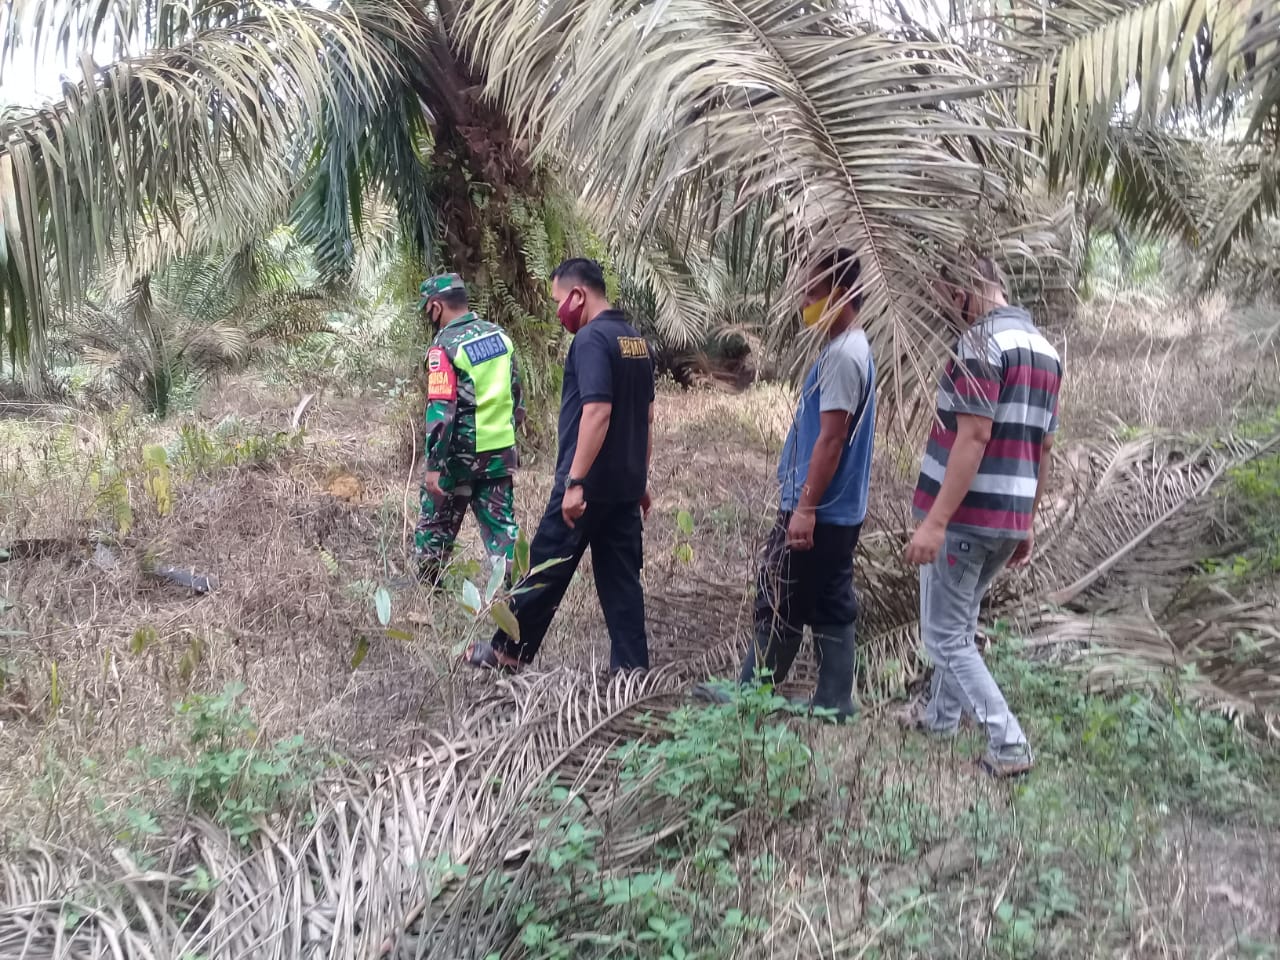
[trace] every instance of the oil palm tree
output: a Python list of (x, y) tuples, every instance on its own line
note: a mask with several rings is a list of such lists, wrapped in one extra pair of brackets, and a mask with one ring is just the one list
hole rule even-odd
[[(1104, 182), (1123, 221), (1133, 227), (1177, 236), (1202, 249), (1206, 283), (1213, 280), (1236, 244), (1280, 210), (1280, 11), (1270, 0), (1084, 0), (996, 3), (981, 1), (964, 5), (963, 22), (954, 23), (972, 45), (989, 44), (1001, 50), (1011, 61), (1004, 72), (1014, 83), (1018, 121), (1034, 134), (1052, 181), (1080, 187)], [(1205, 202), (1197, 185), (1206, 140), (1226, 145), (1235, 158), (1225, 180), (1232, 185), (1228, 196)]]
[[(327, 272), (341, 273), (351, 257), (363, 192), (377, 188), (394, 199), (402, 232), (427, 260), (438, 252), (490, 290), (500, 320), (542, 311), (541, 279), (527, 259), (513, 211), (541, 208), (552, 177), (593, 199), (603, 232), (645, 241), (660, 232), (709, 243), (749, 211), (766, 210), (767, 236), (787, 264), (840, 242), (863, 255), (869, 325), (891, 386), (925, 376), (946, 326), (933, 309), (932, 276), (966, 242), (1034, 253), (1023, 200), (1034, 178), (1027, 147), (1040, 149), (1056, 182), (1080, 170), (1140, 169), (1145, 155), (1123, 145), (1120, 104), (1137, 90), (1128, 126), (1142, 136), (1184, 116), (1228, 106), (1245, 119), (1241, 164), (1252, 170), (1227, 217), (1210, 231), (1221, 251), (1275, 206), (1274, 116), (1280, 95), (1275, 16), (1260, 0), (975, 0), (952, 4), (952, 22), (911, 23), (899, 5), (872, 12), (841, 3), (774, 0), (475, 0), (471, 3), (352, 0), (323, 11), (299, 0), (18, 0), (4, 16), (0, 67), (21, 42), (73, 51), (111, 48), (118, 59), (105, 68), (83, 58), (81, 82), (65, 85), (63, 102), (5, 122), (0, 135), (0, 285), (9, 351), (21, 356), (39, 347), (53, 289), (73, 300), (107, 249), (133, 249), (193, 208), (209, 239), (250, 232), (290, 211)], [(1132, 207), (1159, 210), (1153, 190)], [(1158, 212), (1156, 223), (1188, 223)]]
[(442, 245), (452, 261), (509, 303), (540, 308), (543, 296), (521, 262), (505, 255), (512, 238), (506, 203), (522, 193), (538, 197), (539, 169), (525, 162), (499, 114), (444, 37), (444, 6), (427, 11), (403, 0), (338, 3), (327, 11), (300, 0), (97, 0), (83, 5), (52, 0), (20, 0), (1, 15), (0, 63), (9, 63), (20, 45), (33, 47), (36, 60), (107, 48), (118, 59), (103, 67), (82, 56), (80, 82), (65, 82), (63, 101), (0, 121), (0, 296), (4, 339), (12, 356), (38, 353), (55, 291), (62, 302), (74, 302), (107, 252), (121, 249), (152, 267), (167, 255), (233, 248), (290, 216), (328, 275), (340, 275), (351, 266), (364, 193), (380, 190), (395, 202), (402, 234), (425, 262), (436, 260)]
[[(909, 361), (911, 345), (932, 331), (921, 310), (923, 269), (973, 233), (985, 205), (1002, 202), (1017, 171), (1007, 119), (958, 49), (944, 42), (922, 45), (851, 21), (836, 8), (794, 8), (769, 0), (737, 8), (712, 4), (576, 4), (557, 27), (558, 5), (437, 4), (426, 12), (399, 0), (359, 2), (321, 11), (300, 3), (145, 0), (69, 5), (49, 0), (23, 0), (6, 18), (4, 51), (26, 38), (82, 49), (100, 48), (106, 35), (121, 59), (106, 68), (87, 63), (80, 84), (67, 84), (65, 101), (11, 123), (4, 132), (0, 192), (4, 199), (6, 332), (11, 352), (26, 353), (44, 329), (50, 286), (74, 297), (107, 248), (132, 248), (187, 203), (229, 230), (286, 208), (296, 210), (302, 233), (320, 247), (322, 262), (340, 267), (358, 223), (358, 196), (369, 185), (387, 189), (396, 200), (405, 230), (425, 251), (438, 239), (455, 263), (472, 267), (511, 304), (535, 304), (541, 297), (504, 212), (512, 196), (540, 197), (544, 162), (581, 183), (613, 213), (640, 205), (639, 231), (661, 222), (706, 234), (718, 230), (719, 198), (736, 195), (727, 222), (746, 204), (767, 202), (771, 229), (788, 257), (838, 241), (864, 249), (872, 303), (894, 321), (881, 327)], [(520, 147), (535, 136), (544, 148), (531, 161)]]
[(175, 392), (181, 387), (196, 388), (225, 371), (241, 366), (258, 349), (329, 329), (328, 318), (336, 306), (322, 291), (298, 285), (297, 264), (291, 264), (289, 244), (271, 238), (225, 257), (187, 256), (173, 259), (154, 274), (136, 276), (125, 266), (102, 284), (102, 291), (92, 291), (69, 310), (69, 322), (63, 330), (64, 347), (111, 379), (122, 391), (135, 397), (147, 412), (164, 419), (171, 411)]

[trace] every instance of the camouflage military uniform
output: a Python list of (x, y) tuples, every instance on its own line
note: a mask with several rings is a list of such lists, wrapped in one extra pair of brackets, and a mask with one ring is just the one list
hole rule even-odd
[(455, 319), (440, 331), (427, 354), (428, 402), (426, 413), (426, 471), (438, 473), (443, 496), (433, 495), (424, 484), (420, 489), (421, 515), (415, 531), (415, 547), (422, 579), (435, 581), (450, 556), (468, 504), (479, 522), (485, 549), (491, 559), (510, 562), (519, 530), (514, 518), (513, 474), (518, 464), (514, 430), (525, 414), (513, 345), (502, 329), (470, 312)]

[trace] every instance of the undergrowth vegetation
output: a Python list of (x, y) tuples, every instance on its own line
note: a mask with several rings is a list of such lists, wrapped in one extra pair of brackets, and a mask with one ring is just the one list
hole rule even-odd
[(1229, 508), (1247, 532), (1247, 547), (1232, 557), (1225, 566), (1234, 576), (1242, 578), (1280, 573), (1280, 453), (1260, 458), (1231, 471), (1226, 499)]
[[(817, 728), (790, 715), (787, 702), (766, 686), (737, 694), (729, 705), (678, 708), (644, 735), (615, 747), (618, 792), (643, 791), (657, 817), (650, 829), (661, 832), (672, 807), (689, 811), (681, 830), (669, 832), (638, 862), (616, 847), (610, 826), (569, 784), (551, 789), (532, 853), (538, 895), (511, 916), (524, 956), (547, 960), (583, 956), (619, 956), (684, 960), (733, 956), (790, 928), (804, 952), (833, 957), (1106, 956), (1188, 919), (1160, 899), (1167, 883), (1205, 883), (1219, 866), (1203, 861), (1233, 852), (1228, 837), (1273, 829), (1279, 818), (1280, 752), (1255, 740), (1220, 713), (1200, 711), (1183, 701), (1176, 679), (1163, 689), (1114, 694), (1082, 689), (1074, 672), (1034, 659), (1020, 641), (1006, 635), (989, 653), (1002, 685), (1028, 717), (1041, 764), (1035, 779), (1009, 789), (980, 788), (962, 763), (981, 754), (981, 737), (929, 743), (874, 728)], [(1251, 925), (1224, 933), (1199, 917), (1180, 945), (1194, 955), (1217, 948), (1237, 956), (1267, 956), (1266, 932)], [(1265, 897), (1266, 877), (1245, 874), (1241, 898)], [(1198, 833), (1209, 853), (1184, 845), (1183, 831)], [(497, 909), (503, 885), (472, 877), (486, 888)]]
[(310, 784), (323, 765), (307, 746), (300, 733), (273, 743), (263, 743), (250, 709), (236, 703), (244, 689), (243, 685), (229, 684), (219, 695), (193, 694), (175, 707), (178, 720), (186, 728), (187, 754), (182, 756), (153, 756), (146, 759), (146, 773), (167, 783), (177, 799), (191, 811), (207, 814), (226, 827), (233, 837), (242, 842), (259, 829), (263, 817), (273, 814)]
[(741, 833), (784, 821), (812, 797), (818, 771), (813, 753), (800, 734), (768, 717), (786, 701), (766, 691), (754, 691), (729, 704), (708, 709), (682, 708), (654, 727), (655, 738), (630, 741), (615, 748), (619, 791), (642, 791), (653, 797), (654, 824), (628, 825), (660, 832), (669, 808), (683, 806), (690, 810), (684, 829), (662, 841), (646, 861), (621, 871), (609, 862), (614, 859), (607, 823), (594, 819), (589, 806), (566, 787), (555, 788), (550, 797), (558, 812), (539, 823), (544, 833), (533, 856), (544, 871), (549, 894), (522, 908), (513, 919), (521, 927), (520, 940), (533, 956), (551, 958), (618, 955), (683, 960), (732, 954), (744, 938), (756, 937), (769, 926), (753, 888), (770, 881), (767, 854), (752, 863), (741, 863)]

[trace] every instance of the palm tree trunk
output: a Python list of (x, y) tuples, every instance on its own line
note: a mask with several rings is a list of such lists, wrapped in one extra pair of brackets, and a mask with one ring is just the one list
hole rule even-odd
[[(472, 286), (488, 294), (489, 309), (493, 319), (515, 324), (525, 317), (511, 314), (510, 299), (528, 316), (544, 316), (548, 307), (542, 285), (531, 273), (520, 252), (523, 248), (509, 208), (514, 199), (542, 200), (549, 186), (532, 162), (526, 149), (516, 141), (508, 116), (483, 98), (483, 80), (458, 57), (443, 30), (437, 30), (428, 45), (434, 65), (435, 88), (417, 90), (436, 120), (431, 164), (444, 179), (446, 201), (441, 212), (443, 257)], [(452, 20), (446, 10), (441, 10), (445, 22)]]

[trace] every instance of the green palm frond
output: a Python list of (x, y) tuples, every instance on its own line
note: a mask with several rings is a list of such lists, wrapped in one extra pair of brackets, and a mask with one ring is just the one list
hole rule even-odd
[(1256, 18), (1241, 45), (1240, 51), (1249, 70), (1248, 80), (1253, 103), (1249, 133), (1250, 137), (1260, 137), (1267, 132), (1273, 144), (1280, 133), (1280, 10), (1273, 7), (1269, 13)]
[[(1008, 77), (1015, 83), (1017, 119), (1036, 136), (1047, 160), (1050, 184), (1107, 185), (1115, 211), (1126, 226), (1161, 235), (1176, 236), (1193, 247), (1209, 241), (1209, 267), (1202, 282), (1210, 282), (1235, 241), (1253, 231), (1274, 192), (1262, 169), (1256, 181), (1243, 185), (1227, 210), (1206, 207), (1196, 188), (1197, 145), (1173, 131), (1189, 129), (1191, 121), (1220, 126), (1236, 144), (1262, 140), (1273, 153), (1277, 142), (1275, 118), (1280, 99), (1280, 18), (1267, 0), (1070, 0), (1064, 3), (1031, 0), (1004, 7), (989, 21), (987, 36), (1015, 59)], [(1247, 128), (1234, 125), (1238, 115), (1248, 119)]]
[(1110, 204), (1120, 223), (1127, 228), (1155, 235), (1176, 236), (1193, 248), (1199, 244), (1208, 213), (1203, 188), (1203, 151), (1197, 142), (1153, 128), (1140, 128), (1117, 124), (1110, 128), (1105, 140), (1103, 165), (1107, 171)]
[(1212, 233), (1208, 237), (1205, 246), (1205, 265), (1200, 284), (1202, 289), (1209, 287), (1218, 277), (1237, 244), (1253, 235), (1264, 218), (1280, 216), (1280, 159), (1273, 150), (1267, 153), (1252, 152), (1240, 161), (1235, 170), (1234, 183), (1225, 203), (1216, 214)]
[[(0, 298), (5, 305), (3, 333), (13, 356), (23, 356), (43, 330), (54, 290), (64, 302), (75, 299), (106, 252), (116, 246), (130, 256), (142, 238), (164, 222), (182, 223), (180, 197), (192, 198), (201, 214), (218, 218), (217, 232), (259, 217), (265, 198), (248, 177), (227, 171), (262, 172), (260, 183), (278, 186), (297, 162), (299, 144), (335, 102), (335, 74), (344, 90), (376, 102), (399, 74), (399, 67), (378, 36), (397, 33), (403, 22), (398, 6), (381, 4), (377, 16), (360, 16), (349, 9), (334, 11), (261, 5), (252, 16), (194, 31), (180, 46), (135, 56), (101, 68), (84, 58), (80, 84), (65, 84), (63, 101), (0, 126), (0, 207), (6, 243), (0, 254)], [(38, 13), (54, 5), (33, 0), (22, 9)], [(20, 16), (7, 22), (9, 41)], [(139, 3), (117, 5), (137, 12)]]
[(69, 62), (86, 50), (96, 50), (108, 44), (113, 59), (127, 59), (149, 49), (176, 47), (205, 31), (232, 26), (247, 18), (293, 5), (271, 0), (108, 0), (81, 0), (69, 3), (56, 0), (14, 0), (0, 24), (0, 61), (9, 65), (20, 48), (28, 52), (36, 62)]
[(164, 416), (175, 384), (198, 386), (223, 371), (240, 367), (261, 347), (331, 330), (328, 322), (338, 305), (322, 292), (296, 286), (305, 266), (288, 231), (280, 231), (250, 246), (222, 256), (173, 258), (154, 274), (140, 277), (121, 293), (112, 293), (122, 274), (116, 269), (103, 285), (107, 292), (103, 299), (88, 297), (70, 306), (64, 346), (143, 401), (148, 410)]
[[(438, 233), (437, 209), (441, 196), (422, 155), (422, 141), (426, 134), (426, 121), (420, 100), (406, 85), (387, 92), (386, 99), (375, 101), (354, 93), (348, 97), (345, 84), (339, 86), (339, 101), (325, 115), (316, 140), (319, 145), (309, 171), (309, 180), (292, 214), (301, 239), (314, 249), (322, 276), (329, 278), (345, 276), (352, 268), (359, 242), (383, 224), (364, 222), (365, 197), (374, 193), (385, 196), (397, 212), (401, 235), (430, 270), (435, 260), (434, 240)], [(415, 63), (422, 55), (406, 45), (399, 45), (403, 63)]]
[[(640, 230), (681, 217), (705, 234), (719, 232), (746, 209), (764, 202), (772, 214), (767, 224), (783, 258), (796, 263), (840, 243), (858, 250), (865, 268), (868, 329), (882, 354), (907, 359), (882, 367), (889, 391), (933, 374), (912, 362), (910, 346), (939, 339), (930, 279), (954, 250), (981, 237), (982, 212), (1002, 197), (1017, 168), (1019, 138), (1004, 116), (1001, 101), (955, 46), (900, 38), (852, 24), (838, 11), (768, 0), (734, 4), (711, 0), (639, 3), (604, 0), (548, 6), (535, 0), (480, 0), (463, 11), (459, 26), (476, 60), (487, 72), (490, 90), (543, 149), (560, 151), (589, 196), (605, 205), (620, 225), (638, 208)], [(779, 314), (787, 315), (798, 291), (792, 286)], [(718, 209), (725, 195), (735, 198), (728, 217)]]
[(277, 291), (259, 296), (246, 303), (228, 317), (228, 322), (246, 331), (253, 343), (286, 343), (319, 333), (333, 333), (329, 318), (341, 305), (333, 298), (316, 290), (304, 289)]
[(640, 319), (652, 323), (661, 341), (667, 346), (683, 348), (695, 345), (710, 326), (722, 281), (722, 266), (695, 242), (681, 249), (677, 239), (658, 230), (651, 239), (642, 243), (627, 239), (628, 231), (611, 231), (604, 236), (614, 251), (614, 265), (625, 279), (622, 300), (629, 309), (643, 315)]
[(1218, 115), (1249, 87), (1250, 73), (1244, 51), (1258, 40), (1265, 0), (1074, 0), (1061, 4), (1033, 0), (1013, 3), (996, 18), (993, 39), (1015, 57), (1018, 120), (1042, 140), (1055, 175), (1070, 171), (1076, 159), (1097, 152), (1104, 145), (1114, 120), (1130, 98), (1135, 118), (1148, 123), (1186, 111)]
[[(139, 278), (160, 272), (169, 263), (182, 258), (212, 256), (240, 250), (260, 252), (259, 241), (266, 236), (287, 216), (295, 191), (288, 171), (280, 166), (260, 167), (253, 171), (233, 161), (224, 167), (224, 189), (218, 194), (197, 200), (190, 196), (179, 196), (175, 205), (176, 214), (149, 223), (138, 222), (130, 232), (136, 241), (131, 249), (111, 249), (102, 257), (99, 270), (111, 296), (120, 297)], [(256, 261), (250, 260), (245, 265), (253, 269)]]

